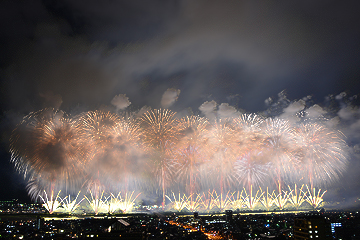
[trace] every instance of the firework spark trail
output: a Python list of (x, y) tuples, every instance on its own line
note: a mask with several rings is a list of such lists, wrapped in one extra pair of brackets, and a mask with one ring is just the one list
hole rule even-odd
[[(273, 205), (275, 201), (274, 197), (273, 199), (274, 191), (275, 191), (274, 189), (272, 193), (269, 193), (268, 186), (266, 190), (262, 196), (260, 200), (261, 204), (269, 211), (270, 209)], [(261, 191), (262, 191), (261, 187), (260, 190)]]
[(211, 210), (217, 206), (217, 200), (216, 198), (217, 194), (215, 190), (212, 191), (208, 190), (207, 195), (204, 192), (201, 197), (201, 201), (200, 205), (205, 211), (209, 211)]
[(60, 197), (59, 199), (60, 190), (56, 195), (55, 197), (54, 192), (55, 191), (51, 191), (49, 198), (48, 195), (46, 191), (44, 189), (44, 196), (39, 196), (41, 199), (43, 203), (43, 205), (49, 213), (50, 214), (54, 213), (61, 205), (62, 204), (61, 199)]
[(44, 181), (40, 180), (42, 179), (34, 176), (32, 176), (28, 181), (26, 187), (28, 194), (33, 201), (37, 201), (40, 196), (42, 195), (43, 191), (48, 191), (50, 192), (54, 190), (54, 186), (51, 183), (49, 184), (44, 185)]
[(179, 142), (177, 146), (176, 157), (179, 164), (177, 174), (179, 182), (185, 182), (185, 189), (191, 197), (191, 201), (195, 190), (199, 190), (199, 186), (201, 179), (201, 173), (200, 166), (205, 162), (206, 158), (206, 145), (207, 137), (206, 139), (207, 128), (209, 124), (207, 120), (200, 117), (192, 116), (181, 119), (180, 125), (184, 135)]
[[(246, 207), (252, 210), (253, 210), (256, 205), (260, 202), (261, 198), (262, 197), (264, 193), (261, 189), (257, 191), (255, 195), (253, 193), (253, 186), (251, 185), (249, 190), (247, 194), (247, 192), (245, 188), (244, 187), (244, 191), (243, 189), (245, 195), (243, 198), (243, 202)], [(243, 196), (242, 193), (241, 196)]]
[(105, 197), (104, 196), (104, 190), (99, 197), (95, 195), (95, 199), (91, 191), (90, 192), (90, 198), (89, 198), (86, 196), (83, 197), (88, 201), (88, 202), (90, 206), (95, 214), (96, 215), (100, 213), (107, 213), (108, 211), (108, 204), (107, 202), (109, 197), (111, 196)]
[(157, 109), (146, 112), (141, 118), (140, 125), (142, 128), (142, 135), (145, 143), (154, 148), (152, 155), (152, 161), (155, 174), (162, 191), (162, 206), (165, 207), (165, 193), (171, 181), (174, 174), (174, 167), (176, 162), (173, 156), (175, 144), (178, 140), (180, 133), (179, 124), (178, 120), (174, 117), (175, 113), (167, 109), (161, 110), (162, 109), (156, 110)]
[(184, 193), (182, 197), (180, 192), (178, 198), (176, 198), (175, 194), (172, 192), (173, 197), (172, 198), (166, 195), (166, 196), (172, 204), (172, 208), (177, 211), (179, 212), (183, 210), (187, 205), (186, 200), (187, 202), (187, 198), (185, 194)]
[(307, 197), (303, 190), (304, 185), (302, 185), (298, 190), (296, 183), (294, 189), (290, 189), (292, 188), (289, 186), (288, 187), (290, 191), (289, 201), (290, 201), (293, 206), (297, 209), (299, 209), (302, 204), (304, 203), (307, 198)]
[(233, 197), (235, 193), (236, 192), (232, 192), (232, 194), (229, 190), (226, 195), (224, 195), (221, 193), (220, 192), (219, 196), (215, 190), (211, 192), (209, 191), (210, 198), (212, 199), (211, 201), (215, 207), (222, 211), (227, 208), (231, 206), (231, 204), (233, 201)]
[(243, 195), (243, 191), (237, 191), (236, 197), (233, 197), (233, 201), (232, 201), (231, 205), (234, 210), (238, 210), (243, 208), (244, 204), (243, 199), (244, 199)]
[(136, 199), (138, 198), (141, 193), (138, 193), (134, 198), (134, 191), (130, 192), (132, 193), (126, 192), (124, 196), (121, 200), (121, 204), (119, 209), (124, 213), (126, 213), (131, 212), (135, 204)]
[(66, 213), (71, 214), (77, 210), (80, 206), (80, 205), (85, 198), (83, 198), (79, 201), (77, 201), (77, 200), (79, 196), (80, 192), (80, 190), (74, 200), (71, 201), (71, 199), (70, 195), (69, 195), (62, 199), (60, 197), (62, 203), (63, 211)]
[(197, 194), (196, 198), (194, 199), (192, 195), (191, 195), (187, 198), (186, 207), (190, 212), (198, 211), (200, 208), (202, 200), (201, 199), (201, 195)]
[(319, 207), (320, 205), (323, 201), (323, 198), (324, 194), (328, 191), (324, 191), (322, 193), (320, 188), (317, 193), (316, 195), (316, 189), (314, 188), (309, 188), (307, 184), (306, 186), (307, 190), (306, 200), (314, 209)]
[(278, 188), (278, 193), (276, 194), (274, 190), (273, 194), (274, 204), (281, 210), (283, 209), (289, 200), (290, 196), (290, 193), (287, 191), (282, 190), (280, 184)]

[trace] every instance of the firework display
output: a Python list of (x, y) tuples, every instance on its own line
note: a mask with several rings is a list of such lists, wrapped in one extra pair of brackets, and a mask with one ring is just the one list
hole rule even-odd
[[(40, 198), (50, 213), (58, 211), (73, 212), (80, 208), (80, 203), (87, 203), (95, 214), (101, 213), (130, 212), (140, 192), (156, 193), (161, 199), (163, 209), (168, 199), (169, 207), (176, 211), (208, 211), (216, 209), (221, 211), (227, 208), (240, 209), (283, 209), (287, 207), (298, 209), (306, 203), (315, 209), (321, 205), (325, 191), (317, 190), (338, 179), (345, 170), (347, 162), (345, 137), (339, 131), (331, 129), (321, 122), (291, 122), (285, 119), (261, 117), (255, 114), (241, 114), (233, 118), (218, 118), (210, 120), (199, 116), (177, 117), (177, 113), (167, 109), (153, 109), (141, 114), (122, 114), (99, 110), (86, 112), (76, 116), (68, 116), (63, 112), (50, 109), (45, 109), (28, 115), (13, 131), (10, 141), (11, 161), (28, 182), (28, 193), (34, 199)], [(83, 198), (79, 197), (79, 191), (84, 193)], [(179, 192), (178, 198), (173, 192)], [(59, 193), (65, 194), (63, 199)]]

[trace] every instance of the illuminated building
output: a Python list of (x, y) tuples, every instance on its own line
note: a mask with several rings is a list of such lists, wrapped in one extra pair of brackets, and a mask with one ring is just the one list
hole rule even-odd
[(294, 239), (297, 240), (320, 239), (323, 240), (332, 239), (330, 223), (326, 221), (326, 219), (322, 216), (317, 213), (312, 212), (308, 215), (306, 215), (299, 217), (294, 218)]

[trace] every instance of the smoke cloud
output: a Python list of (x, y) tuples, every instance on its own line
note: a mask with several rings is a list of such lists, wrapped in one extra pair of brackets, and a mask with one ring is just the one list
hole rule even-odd
[(161, 100), (161, 106), (164, 108), (168, 108), (174, 104), (177, 100), (180, 93), (180, 90), (178, 89), (167, 89), (164, 93)]
[(206, 117), (210, 119), (214, 119), (215, 117), (215, 111), (217, 104), (214, 100), (212, 101), (207, 101), (202, 104), (199, 108), (199, 109)]
[(217, 112), (220, 117), (222, 118), (235, 117), (237, 112), (237, 109), (235, 107), (231, 106), (230, 107), (228, 103), (223, 103), (219, 105), (218, 110)]
[(116, 95), (111, 101), (111, 104), (116, 107), (116, 111), (121, 110), (123, 110), (128, 107), (131, 103), (128, 97), (126, 97), (126, 94), (118, 94), (120, 95)]

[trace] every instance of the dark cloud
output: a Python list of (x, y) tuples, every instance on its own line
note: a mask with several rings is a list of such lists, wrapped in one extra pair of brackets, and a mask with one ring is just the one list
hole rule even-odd
[[(321, 97), (343, 85), (342, 81), (353, 82), (358, 74), (356, 70), (359, 64), (355, 62), (359, 49), (357, 45), (359, 35), (356, 30), (359, 26), (356, 8), (331, 1), (327, 5), (298, 3), (261, 3), (254, 1), (229, 1), (220, 4), (216, 1), (192, 1), (170, 2), (161, 0), (150, 3), (136, 1), (114, 2), (99, 5), (96, 1), (62, 1), (35, 1), (29, 9), (25, 3), (17, 2), (4, 4), (4, 8), (12, 11), (11, 22), (5, 31), (9, 39), (19, 38), (24, 42), (17, 51), (11, 48), (16, 59), (5, 72), (9, 83), (4, 86), (11, 100), (18, 108), (21, 95), (27, 101), (42, 102), (35, 97), (41, 92), (51, 91), (62, 96), (64, 109), (72, 104), (96, 105), (100, 102), (108, 104), (117, 91), (126, 93), (137, 107), (147, 104), (159, 106), (158, 98), (155, 102), (153, 97), (169, 88), (180, 88), (184, 102), (179, 101), (177, 107), (181, 108), (190, 106), (197, 109), (210, 93), (216, 101), (222, 102), (231, 94), (240, 94), (239, 105), (247, 109), (260, 110), (265, 99), (286, 88), (296, 98), (316, 92)], [(143, 81), (149, 83), (144, 97)], [(168, 79), (179, 79), (175, 83)]]
[(112, 1), (100, 2), (92, 0), (87, 2), (66, 0), (61, 2), (57, 1), (44, 1), (44, 5), (49, 12), (58, 17), (67, 20), (75, 33), (80, 34), (85, 34), (91, 41), (105, 41), (115, 45), (126, 42), (143, 41), (144, 39), (156, 37), (166, 26), (171, 19), (178, 11), (178, 5), (177, 1), (172, 1), (156, 0), (149, 2), (145, 2), (140, 0), (128, 1)]

